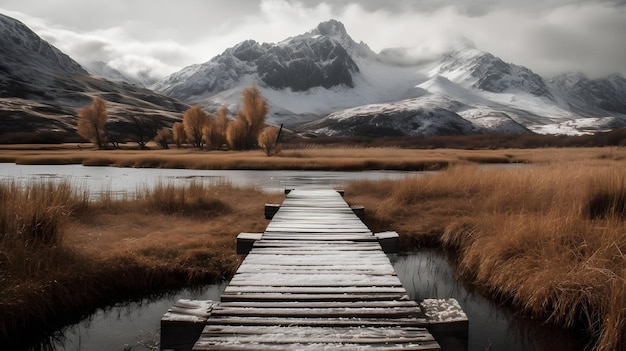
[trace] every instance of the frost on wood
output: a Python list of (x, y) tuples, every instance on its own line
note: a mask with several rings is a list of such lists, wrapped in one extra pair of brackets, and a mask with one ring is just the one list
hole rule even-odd
[(421, 306), (427, 318), (430, 323), (446, 323), (467, 321), (468, 320), (467, 316), (456, 299), (451, 298), (449, 299), (426, 299), (422, 301)]
[(175, 322), (180, 322), (203, 323), (206, 321), (217, 302), (210, 300), (196, 300), (180, 299), (166, 312), (162, 318), (162, 321)]

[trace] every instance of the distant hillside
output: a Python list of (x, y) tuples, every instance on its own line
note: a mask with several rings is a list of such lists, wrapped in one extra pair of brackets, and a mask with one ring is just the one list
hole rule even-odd
[(152, 117), (160, 124), (169, 125), (180, 118), (187, 105), (173, 98), (125, 83), (113, 82), (92, 76), (76, 62), (38, 36), (22, 23), (12, 18), (0, 14), (0, 121), (0, 133), (47, 132), (62, 131), (74, 133), (78, 109), (90, 103), (95, 95), (107, 100), (110, 119), (121, 131), (129, 121), (129, 117), (139, 115)]

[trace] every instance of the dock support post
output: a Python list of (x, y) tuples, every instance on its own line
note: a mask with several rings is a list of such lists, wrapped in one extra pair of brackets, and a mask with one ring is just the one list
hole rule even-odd
[(280, 204), (265, 204), (265, 208), (264, 212), (265, 216), (266, 219), (271, 220), (276, 213), (280, 208)]
[(237, 254), (244, 255), (248, 254), (256, 241), (261, 239), (263, 233), (240, 233), (237, 237)]
[(393, 231), (389, 231), (385, 232), (382, 232), (374, 234), (382, 248), (385, 254), (394, 254), (399, 252), (399, 236), (397, 232)]
[(353, 212), (359, 219), (363, 221), (364, 219), (365, 214), (365, 210), (364, 206), (360, 205), (352, 205), (350, 207)]
[(468, 332), (469, 324), (467, 316), (456, 299), (451, 298), (449, 299), (425, 299), (420, 304), (423, 311), (429, 324), (428, 329), (438, 342), (443, 350), (458, 351), (466, 351), (468, 348)]
[(204, 328), (213, 308), (218, 303), (210, 300), (194, 300), (180, 299), (164, 314), (161, 320), (160, 346), (160, 350), (186, 351), (190, 351), (200, 336)]

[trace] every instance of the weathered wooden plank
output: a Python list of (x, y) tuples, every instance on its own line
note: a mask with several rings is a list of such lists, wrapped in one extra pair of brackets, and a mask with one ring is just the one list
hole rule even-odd
[(255, 326), (209, 325), (204, 328), (202, 335), (215, 335), (217, 336), (225, 334), (250, 335), (260, 334), (267, 335), (274, 335), (278, 337), (282, 335), (300, 335), (304, 337), (322, 337), (343, 338), (345, 334), (352, 338), (374, 338), (378, 339), (387, 338), (404, 338), (409, 339), (416, 338), (422, 341), (433, 341), (432, 337), (428, 332), (426, 328), (416, 327), (391, 328), (389, 327), (340, 327), (336, 328), (314, 327), (308, 327), (298, 326), (294, 327), (276, 326)]
[(299, 233), (295, 234), (292, 232), (279, 232), (269, 233), (267, 232), (263, 234), (262, 239), (269, 240), (290, 240), (294, 241), (299, 240), (307, 240), (330, 241), (343, 241), (366, 242), (378, 242), (376, 237), (369, 233), (356, 234), (336, 233), (331, 235), (320, 233)]
[(221, 302), (238, 301), (244, 302), (251, 301), (379, 301), (402, 300), (410, 300), (406, 293), (378, 293), (374, 294), (362, 293), (321, 294), (289, 293), (266, 292), (254, 293), (232, 293), (226, 292), (221, 295)]
[(390, 301), (347, 301), (305, 302), (282, 301), (266, 302), (253, 302), (247, 301), (243, 302), (239, 301), (235, 302), (222, 302), (218, 305), (223, 308), (234, 307), (269, 308), (342, 308), (346, 307), (353, 308), (366, 308), (364, 307), (375, 308), (402, 307), (410, 307), (414, 308), (419, 306), (416, 301), (410, 300), (399, 301), (394, 300)]
[(333, 254), (339, 255), (348, 254), (347, 251), (356, 251), (357, 253), (361, 253), (369, 251), (380, 251), (381, 247), (370, 246), (370, 247), (352, 247), (343, 246), (337, 247), (333, 246), (323, 247), (303, 247), (299, 246), (285, 247), (268, 247), (252, 246), (256, 249), (254, 253), (257, 254), (265, 254), (288, 255), (298, 255)]
[(329, 287), (376, 286), (396, 286), (401, 287), (402, 285), (397, 276), (391, 275), (380, 275), (352, 274), (350, 272), (341, 274), (313, 274), (315, 275), (297, 273), (293, 274), (287, 273), (240, 273), (235, 275), (230, 282), (230, 286), (291, 286), (312, 287), (325, 286)]
[(400, 293), (405, 294), (406, 290), (402, 287), (374, 287), (368, 286), (364, 287), (360, 286), (350, 287), (294, 287), (272, 286), (229, 286), (225, 290), (225, 292), (232, 293), (252, 293), (275, 292), (289, 293), (318, 294), (355, 293), (369, 294), (376, 293)]
[(238, 307), (225, 308), (217, 305), (212, 311), (212, 315), (217, 316), (237, 316), (242, 317), (246, 316), (255, 317), (305, 317), (312, 318), (316, 317), (331, 318), (347, 318), (351, 317), (372, 318), (379, 318), (384, 319), (421, 317), (423, 315), (420, 309), (415, 307), (372, 308), (296, 308), (236, 308)]
[[(201, 351), (205, 350), (220, 351), (256, 351), (260, 350), (273, 351), (288, 351), (299, 350), (303, 351), (314, 350), (320, 350), (321, 344), (288, 344), (284, 345), (278, 344), (256, 344), (252, 343), (244, 344), (213, 344), (209, 342), (204, 346), (201, 342), (198, 347), (192, 350)], [(339, 351), (343, 350), (358, 351), (372, 350), (381, 351), (409, 351), (413, 350), (417, 351), (440, 350), (440, 348), (435, 346), (417, 345), (391, 345), (377, 346), (350, 344), (327, 344), (323, 349), (330, 349)]]
[(242, 264), (258, 263), (259, 264), (270, 264), (274, 262), (279, 265), (300, 265), (321, 266), (330, 265), (353, 264), (357, 264), (361, 263), (364, 266), (370, 266), (388, 264), (389, 261), (379, 257), (370, 257), (366, 255), (350, 255), (346, 257), (339, 257), (336, 255), (323, 255), (325, 254), (296, 256), (290, 255), (278, 255), (272, 254), (260, 255), (252, 254), (253, 252), (248, 255)]
[(274, 273), (291, 273), (314, 274), (320, 273), (322, 274), (339, 273), (347, 271), (359, 274), (382, 275), (393, 275), (397, 273), (388, 267), (390, 266), (381, 265), (377, 266), (367, 266), (345, 265), (345, 266), (333, 264), (322, 266), (300, 266), (284, 265), (256, 264), (250, 263), (240, 268), (237, 272), (240, 273), (255, 273), (259, 272)]
[(396, 318), (392, 319), (372, 318), (359, 318), (355, 317), (343, 318), (331, 318), (327, 317), (321, 318), (312, 318), (274, 317), (270, 318), (247, 316), (213, 316), (207, 321), (207, 325), (219, 324), (222, 325), (227, 324), (231, 325), (252, 326), (292, 326), (296, 327), (301, 326), (330, 327), (397, 327), (426, 327), (428, 324), (427, 320), (421, 317), (417, 318)]
[(417, 344), (430, 342), (435, 340), (430, 335), (426, 336), (419, 335), (411, 336), (370, 336), (357, 334), (353, 335), (345, 333), (337, 334), (295, 334), (297, 335), (272, 333), (264, 334), (262, 330), (255, 334), (245, 334), (241, 335), (235, 334), (231, 334), (224, 337), (226, 333), (210, 332), (201, 336), (201, 340), (207, 339), (208, 343), (234, 342), (251, 343), (290, 344), (332, 344), (336, 343), (343, 344), (365, 344), (372, 346), (375, 344)]

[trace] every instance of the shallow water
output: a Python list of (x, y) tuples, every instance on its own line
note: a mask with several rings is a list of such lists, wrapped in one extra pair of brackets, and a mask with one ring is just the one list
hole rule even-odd
[(67, 180), (76, 185), (87, 188), (93, 196), (103, 192), (109, 193), (132, 194), (147, 188), (153, 188), (156, 184), (173, 182), (177, 184), (185, 184), (193, 181), (211, 184), (229, 183), (236, 186), (251, 187), (269, 192), (282, 191), (287, 188), (331, 188), (344, 186), (348, 181), (359, 180), (399, 179), (424, 174), (424, 172), (378, 171), (343, 172), (327, 171), (315, 171), (215, 170), (165, 169), (145, 168), (89, 167), (78, 165), (18, 165), (11, 163), (0, 163), (0, 179), (25, 180), (39, 179), (62, 180)]
[(468, 316), (469, 322), (469, 328), (467, 344), (470, 351), (496, 350), (518, 351), (561, 350), (568, 351), (583, 350), (585, 340), (576, 340), (574, 333), (567, 333), (559, 329), (544, 324), (538, 321), (534, 321), (516, 316), (507, 308), (487, 299), (475, 291), (469, 286), (463, 284), (455, 275), (453, 267), (441, 252), (433, 249), (399, 256), (392, 257), (395, 270), (411, 298), (418, 301), (428, 298), (455, 298)]
[[(545, 350), (582, 350), (583, 343), (560, 330), (515, 316), (507, 309), (503, 308), (468, 289), (456, 279), (453, 268), (442, 254), (433, 250), (392, 257), (393, 266), (412, 299), (421, 300), (425, 298), (456, 298), (470, 319), (467, 346), (468, 351), (499, 350), (522, 351)], [(130, 303), (98, 312), (86, 320), (58, 332), (56, 337), (45, 340), (43, 344), (38, 345), (36, 349), (43, 348), (52, 351), (76, 351), (80, 350), (101, 351), (121, 350), (128, 351), (141, 351), (158, 350), (160, 317), (180, 298), (219, 301), (219, 297), (227, 283), (217, 285), (211, 285), (199, 290), (186, 290), (159, 298)]]
[(53, 337), (47, 338), (31, 350), (66, 351), (111, 351), (115, 350), (134, 351), (140, 351), (159, 350), (160, 334), (160, 320), (164, 313), (179, 299), (206, 300), (218, 301), (221, 294), (227, 284), (223, 283), (196, 289), (185, 289), (175, 293), (156, 298), (147, 299), (137, 302), (128, 303), (101, 310), (79, 323), (65, 328), (57, 332)]

